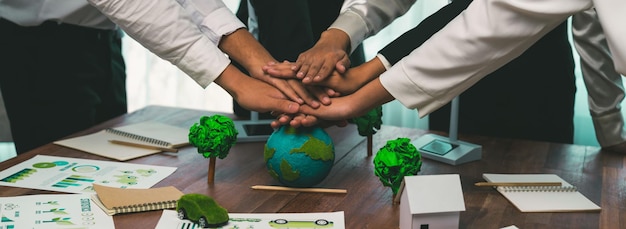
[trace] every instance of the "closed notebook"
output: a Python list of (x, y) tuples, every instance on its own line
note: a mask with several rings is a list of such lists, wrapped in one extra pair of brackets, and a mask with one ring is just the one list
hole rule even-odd
[(176, 188), (172, 186), (144, 189), (124, 189), (94, 184), (94, 189), (97, 193), (92, 196), (93, 201), (109, 215), (124, 213), (140, 212), (147, 211), (175, 208), (177, 200), (184, 194)]
[(575, 187), (555, 174), (483, 174), (483, 178), (489, 182), (504, 182), (508, 183), (523, 182), (561, 182), (561, 186), (499, 186), (495, 188), (522, 212), (590, 212), (599, 211), (602, 209), (586, 197), (581, 193), (577, 191)]
[[(107, 129), (95, 133), (62, 140), (53, 142), (56, 144), (109, 158), (124, 161), (165, 151), (157, 148), (167, 148), (176, 149), (189, 144), (188, 139), (188, 131), (187, 129), (156, 122), (144, 122), (135, 124)], [(110, 141), (120, 141), (148, 146), (148, 148), (116, 144)], [(152, 146), (156, 148), (150, 148)]]

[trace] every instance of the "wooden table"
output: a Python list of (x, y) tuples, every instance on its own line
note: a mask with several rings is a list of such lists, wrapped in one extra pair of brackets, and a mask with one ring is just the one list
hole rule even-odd
[[(462, 212), (460, 222), (461, 228), (498, 228), (514, 225), (522, 229), (539, 228), (626, 228), (626, 161), (624, 155), (603, 152), (597, 147), (474, 136), (459, 135), (459, 139), (484, 146), (482, 160), (455, 166), (425, 159), (419, 174), (461, 174), (466, 211)], [(348, 194), (330, 194), (251, 190), (252, 185), (277, 185), (267, 172), (263, 160), (263, 143), (239, 143), (232, 148), (228, 157), (218, 161), (214, 185), (207, 185), (208, 160), (197, 153), (193, 147), (184, 148), (177, 155), (157, 154), (129, 161), (135, 163), (178, 167), (176, 172), (159, 183), (155, 187), (173, 185), (185, 193), (200, 193), (212, 196), (232, 213), (320, 212), (345, 211), (346, 228), (353, 229), (367, 228), (380, 229), (398, 228), (399, 209), (397, 205), (393, 205), (391, 189), (383, 186), (373, 172), (373, 157), (367, 157), (365, 138), (358, 135), (354, 126), (343, 128), (334, 127), (327, 129), (338, 149), (334, 167), (329, 175), (319, 187), (348, 189)], [(555, 173), (578, 187), (580, 192), (602, 207), (601, 213), (521, 213), (501, 195), (491, 188), (475, 187), (474, 182), (482, 181), (481, 174), (486, 173)], [(205, 111), (156, 106), (150, 106), (78, 133), (72, 136), (95, 132), (106, 127), (119, 126), (149, 120), (157, 121), (187, 128), (199, 120), (201, 116), (215, 114)], [(39, 154), (103, 160), (108, 159), (55, 145), (48, 144), (0, 164), (1, 171)], [(114, 215), (116, 228), (154, 228), (162, 211)], [(414, 139), (428, 132), (422, 130), (385, 126), (373, 138), (374, 153), (389, 140), (404, 137)], [(55, 192), (9, 187), (0, 187), (0, 197), (48, 193)]]

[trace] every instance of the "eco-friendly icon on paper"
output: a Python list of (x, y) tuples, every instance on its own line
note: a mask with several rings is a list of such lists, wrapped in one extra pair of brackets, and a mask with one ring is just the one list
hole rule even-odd
[(333, 228), (333, 222), (323, 219), (319, 219), (312, 221), (291, 221), (284, 219), (277, 219), (269, 222), (269, 225), (274, 228)]

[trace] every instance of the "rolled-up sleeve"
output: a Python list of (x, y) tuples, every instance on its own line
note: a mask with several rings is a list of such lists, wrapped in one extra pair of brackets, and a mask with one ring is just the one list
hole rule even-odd
[(406, 13), (415, 2), (417, 0), (348, 0), (344, 5), (344, 10), (333, 23), (329, 28), (339, 29), (347, 33), (350, 38), (352, 52), (367, 38), (377, 33), (398, 17)]
[(190, 15), (193, 21), (200, 29), (214, 44), (218, 45), (222, 37), (231, 33), (245, 26), (231, 11), (222, 1), (210, 0), (177, 0), (178, 3), (181, 4)]
[(218, 77), (230, 63), (228, 57), (220, 51), (218, 47), (205, 36), (191, 20), (191, 19), (182, 6), (171, 0), (130, 1), (126, 0), (87, 0), (124, 30), (127, 34), (159, 57), (172, 63), (192, 78), (202, 87), (206, 87)]

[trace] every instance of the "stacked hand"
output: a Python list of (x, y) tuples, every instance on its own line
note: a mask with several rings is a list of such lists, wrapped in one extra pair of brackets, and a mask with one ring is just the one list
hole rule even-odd
[[(293, 63), (287, 61), (279, 63), (271, 58), (255, 59), (250, 56), (271, 56), (264, 53), (260, 55), (240, 54), (234, 58), (245, 64), (252, 77), (267, 83), (282, 93), (283, 98), (287, 98), (293, 102), (288, 108), (273, 106), (278, 108), (272, 112), (278, 118), (271, 124), (274, 128), (284, 125), (290, 125), (296, 127), (318, 125), (346, 125), (347, 119), (359, 116), (380, 105), (394, 98), (383, 88), (379, 81), (375, 80), (385, 69), (381, 62), (376, 58), (355, 68), (348, 69), (350, 65), (347, 50), (349, 50), (349, 37), (340, 30), (330, 29), (323, 33), (319, 41), (310, 49), (299, 55), (297, 61)], [(240, 103), (246, 108), (263, 112), (263, 103), (267, 103), (251, 94), (250, 103)], [(228, 40), (234, 47), (238, 40)], [(239, 101), (236, 93), (230, 93)], [(260, 61), (266, 66), (260, 67)], [(261, 48), (248, 50), (262, 50)], [(297, 111), (292, 110), (295, 106)], [(274, 98), (278, 95), (272, 94)]]
[(329, 29), (321, 34), (319, 41), (310, 49), (300, 54), (295, 63), (283, 62), (287, 64), (279, 69), (271, 68), (264, 68), (269, 74), (275, 77), (288, 78), (294, 78), (301, 79), (303, 83), (321, 82), (328, 76), (330, 76), (332, 72), (336, 71), (340, 74), (344, 73), (347, 68), (351, 66), (349, 56), (346, 51), (349, 49), (349, 37), (342, 31), (335, 29)]
[[(318, 68), (311, 68), (310, 66), (320, 66), (315, 63), (311, 64), (307, 62), (295, 63), (286, 62), (278, 63), (272, 62), (263, 67), (263, 71), (273, 77), (291, 80), (298, 79), (302, 79), (301, 83), (310, 87), (324, 88), (324, 95), (329, 96), (328, 101), (323, 103), (322, 106), (312, 106), (309, 103), (301, 105), (298, 114), (280, 114), (272, 124), (275, 128), (281, 125), (290, 125), (295, 127), (304, 126), (320, 125), (321, 121), (325, 121), (321, 125), (326, 125), (330, 124), (343, 126), (347, 123), (346, 119), (359, 116), (374, 108), (371, 102), (380, 100), (381, 104), (390, 100), (387, 96), (386, 90), (381, 93), (375, 92), (377, 87), (382, 88), (382, 85), (376, 80), (365, 90), (359, 90), (371, 81), (376, 78), (385, 70), (383, 65), (378, 59), (374, 59), (357, 67), (348, 69), (345, 68), (344, 55), (330, 55), (335, 58), (334, 67), (330, 66), (333, 61), (326, 61), (320, 64), (327, 66)], [(317, 53), (316, 47), (300, 55), (300, 57), (308, 56), (309, 52)], [(322, 75), (323, 69), (334, 68), (328, 75)], [(309, 67), (305, 76), (300, 66), (309, 66)], [(309, 74), (317, 77), (307, 79)], [(313, 57), (308, 60), (318, 60)], [(331, 53), (340, 53), (336, 50)]]
[[(325, 90), (317, 86), (302, 84), (299, 79), (279, 78), (272, 77), (261, 68), (269, 62), (274, 63), (277, 61), (264, 49), (248, 31), (242, 28), (237, 30), (231, 34), (222, 38), (219, 44), (219, 48), (229, 55), (233, 60), (241, 64), (248, 72), (252, 78), (241, 78), (242, 74), (238, 71), (224, 71), (228, 77), (219, 77), (217, 83), (230, 93), (244, 108), (260, 112), (272, 111), (280, 114), (284, 113), (289, 114), (293, 114), (297, 112), (300, 105), (305, 105), (316, 108), (323, 104), (330, 104), (329, 96), (334, 95), (334, 92)], [(288, 104), (289, 107), (284, 107), (275, 103), (281, 103)], [(248, 47), (243, 49), (239, 47)]]

